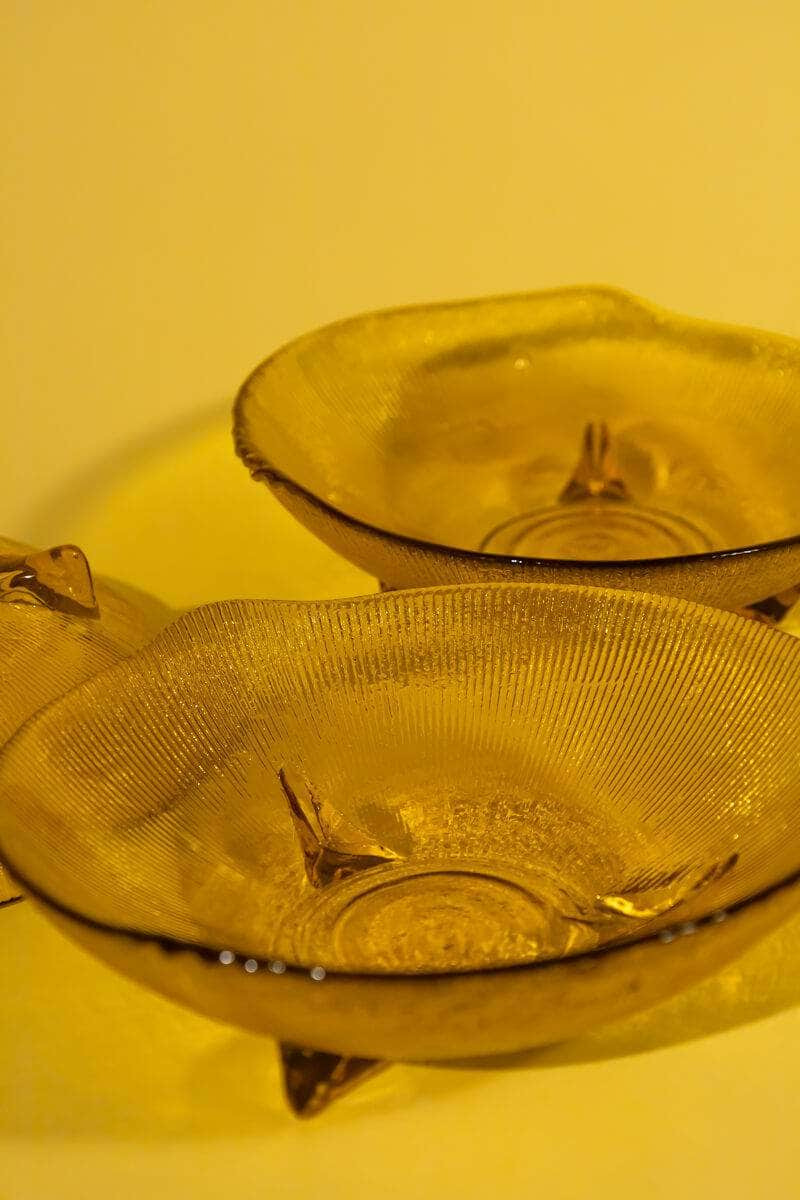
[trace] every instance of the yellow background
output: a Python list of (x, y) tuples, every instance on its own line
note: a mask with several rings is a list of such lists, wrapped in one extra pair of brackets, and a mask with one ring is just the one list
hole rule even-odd
[[(331, 318), (378, 305), (594, 280), (621, 284), (674, 308), (800, 334), (800, 11), (794, 1), (653, 3), (363, 2), (5, 0), (0, 7), (0, 118), (5, 146), (0, 232), (6, 311), (0, 355), (4, 426), (0, 452), (0, 529), (38, 543), (80, 539), (98, 569), (127, 576), (180, 605), (224, 595), (341, 595), (373, 586), (294, 527), (231, 457), (223, 405), (250, 366), (285, 338)], [(532, 1196), (586, 1200), (605, 1197), (796, 1196), (800, 1081), (800, 922), (796, 921), (713, 981), (631, 1022), (495, 1070), (396, 1067), (311, 1125), (296, 1125), (281, 1107), (272, 1045), (194, 1017), (121, 981), (61, 940), (24, 904), (0, 914), (0, 1200), (189, 1197)]]

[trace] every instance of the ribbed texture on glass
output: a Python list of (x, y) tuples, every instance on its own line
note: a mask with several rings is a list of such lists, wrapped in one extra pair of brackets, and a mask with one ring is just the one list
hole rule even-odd
[[(52, 610), (37, 604), (13, 602), (9, 597), (0, 598), (0, 745), (7, 741), (30, 716), (71, 688), (141, 647), (161, 629), (173, 614), (154, 600), (98, 579), (95, 583), (99, 617), (79, 617)], [(16, 897), (20, 892), (0, 865), (0, 903)], [(0, 555), (23, 554), (30, 549), (0, 537)]]
[[(149, 647), (64, 697), (19, 733), (0, 761), (0, 846), (23, 877), (63, 906), (99, 922), (270, 960), (342, 972), (403, 974), (469, 971), (560, 957), (701, 918), (757, 893), (800, 869), (799, 642), (749, 621), (684, 602), (616, 591), (555, 587), (473, 586), (314, 604), (233, 602), (205, 607), (178, 620)], [(330, 846), (383, 846), (394, 860), (317, 887), (310, 881), (278, 771), (288, 767), (329, 809)]]

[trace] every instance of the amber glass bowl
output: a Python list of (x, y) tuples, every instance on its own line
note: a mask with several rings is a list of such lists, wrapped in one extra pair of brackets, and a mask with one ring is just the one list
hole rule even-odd
[(356, 317), (306, 335), (269, 357), (243, 385), (235, 406), (235, 438), (239, 456), (299, 520), (344, 556), (393, 588), (475, 580), (576, 583), (659, 592), (733, 609), (763, 601), (800, 584), (800, 479), (793, 448), (800, 443), (800, 344), (785, 337), (677, 316), (614, 288), (587, 287), (394, 310)]
[[(86, 557), (77, 546), (65, 545), (41, 551), (0, 536), (0, 746), (35, 712), (80, 682), (136, 650), (157, 633), (174, 614), (152, 598), (115, 582), (93, 578)], [(0, 865), (0, 905), (19, 897), (19, 890)]]
[(319, 603), (230, 602), (202, 608), (170, 625), (150, 646), (71, 692), (25, 726), (0, 758), (0, 850), (29, 894), (76, 939), (124, 971), (205, 1013), (320, 1050), (371, 1058), (426, 1059), (505, 1052), (564, 1037), (659, 999), (719, 965), (800, 903), (795, 877), (800, 867), (800, 641), (732, 615), (668, 598), (580, 587), (474, 585)]

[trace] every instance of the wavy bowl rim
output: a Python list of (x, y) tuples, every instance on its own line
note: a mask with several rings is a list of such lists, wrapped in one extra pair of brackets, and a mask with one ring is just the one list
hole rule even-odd
[(684, 564), (708, 563), (800, 545), (800, 533), (738, 547), (651, 558), (595, 560), (549, 558), (499, 554), (453, 546), (389, 530), (336, 507), (280, 469), (256, 444), (249, 431), (245, 411), (253, 385), (268, 373), (273, 364), (335, 331), (374, 318), (389, 318), (397, 315), (459, 309), (507, 301), (537, 300), (560, 297), (605, 297), (660, 322), (662, 328), (674, 330), (687, 327), (697, 331), (710, 330), (743, 340), (756, 338), (789, 351), (800, 369), (800, 341), (789, 336), (747, 325), (689, 316), (659, 305), (625, 289), (603, 284), (588, 284), (500, 294), (456, 300), (372, 309), (320, 326), (281, 345), (252, 370), (238, 389), (232, 408), (234, 449), (254, 480), (287, 488), (326, 516), (357, 531), (410, 550), (493, 567), (502, 566), (523, 569), (602, 571), (644, 571), (655, 567), (676, 568)]

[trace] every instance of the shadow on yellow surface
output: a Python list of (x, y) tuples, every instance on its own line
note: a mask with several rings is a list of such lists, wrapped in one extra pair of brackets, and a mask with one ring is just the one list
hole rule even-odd
[[(498, 1066), (531, 1069), (577, 1064), (645, 1053), (718, 1033), (759, 1020), (800, 1005), (800, 919), (796, 918), (716, 975), (654, 1008), (570, 1042), (497, 1061)], [(473, 1068), (480, 1064), (470, 1063), (463, 1065)]]
[(234, 453), (229, 403), (217, 403), (185, 420), (107, 456), (90, 471), (81, 471), (65, 486), (55, 489), (33, 508), (24, 529), (10, 531), (37, 544), (50, 545), (60, 541), (77, 542), (85, 551), (96, 571), (152, 591), (177, 609), (217, 600), (239, 598), (313, 599), (375, 592), (377, 582), (342, 559), (298, 523), (263, 487), (252, 482)]
[[(2, 914), (4, 972), (0, 1000), (0, 1136), (79, 1138), (99, 1134), (107, 1138), (163, 1140), (281, 1135), (294, 1121), (283, 1103), (275, 1046), (269, 1041), (216, 1025), (153, 995), (120, 978), (60, 937), (28, 903)], [(491, 1071), (511, 1070), (534, 1102), (539, 1072), (548, 1068), (642, 1054), (760, 1020), (800, 1004), (800, 918), (793, 920), (720, 974), (654, 1009), (570, 1043), (512, 1057), (425, 1067), (397, 1065), (339, 1102), (318, 1120), (348, 1123), (482, 1087)]]

